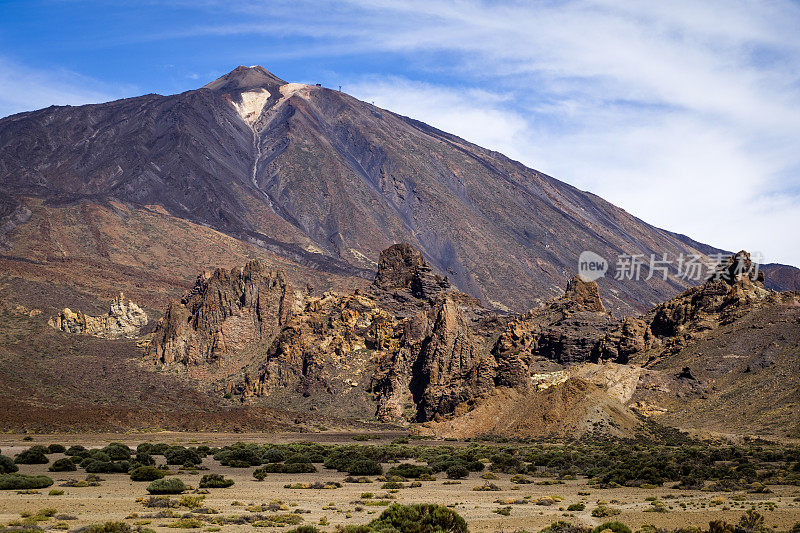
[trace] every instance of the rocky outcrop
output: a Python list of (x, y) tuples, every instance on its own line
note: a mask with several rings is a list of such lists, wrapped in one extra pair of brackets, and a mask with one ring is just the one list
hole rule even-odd
[(50, 318), (49, 325), (58, 330), (73, 333), (83, 334), (112, 339), (117, 338), (129, 338), (138, 336), (142, 327), (146, 326), (148, 322), (147, 314), (136, 304), (130, 300), (125, 302), (123, 293), (119, 293), (118, 297), (114, 299), (107, 315), (97, 316), (86, 315), (80, 311), (74, 312), (70, 308), (65, 308), (56, 316)]
[(450, 280), (435, 273), (427, 263), (420, 252), (407, 243), (402, 243), (393, 245), (380, 253), (377, 273), (373, 283), (375, 288), (390, 292), (407, 291), (417, 298), (433, 301), (438, 295), (451, 289)]
[(592, 312), (605, 313), (606, 311), (601, 301), (598, 287), (596, 282), (592, 281), (586, 282), (576, 275), (571, 278), (568, 282), (565, 290), (564, 299), (574, 302), (586, 310)]
[[(708, 324), (734, 320), (738, 309), (750, 308), (769, 292), (763, 289), (763, 278), (736, 274), (738, 259), (747, 268), (746, 255), (738, 254), (721, 272), (720, 279), (713, 279), (640, 317), (615, 318), (602, 304), (596, 283), (573, 278), (568, 281), (563, 296), (519, 316), (498, 315), (476, 305), (475, 299), (449, 288), (446, 279), (432, 273), (420, 253), (408, 245), (397, 244), (382, 252), (374, 283), (367, 291), (348, 294), (292, 292), (282, 273), (267, 271), (255, 261), (238, 270), (204, 273), (180, 302), (172, 302), (156, 330), (148, 352), (155, 362), (200, 369), (194, 374), (208, 376), (218, 389), (247, 403), (267, 401), (292, 409), (324, 410), (330, 414), (362, 418), (375, 414), (379, 420), (427, 422), (458, 418), (505, 394), (518, 395), (526, 405), (543, 405), (530, 397), (553, 388), (575, 392), (576, 403), (590, 397), (613, 396), (609, 409), (622, 413), (638, 385), (640, 373), (625, 365), (630, 360), (659, 352), (700, 332)], [(670, 387), (687, 389), (680, 379), (670, 376)], [(562, 387), (569, 380), (580, 387)], [(536, 414), (547, 419), (549, 411)]]
[(252, 261), (242, 268), (235, 268), (230, 271), (219, 269), (199, 275), (192, 289), (185, 294), (181, 301), (170, 303), (155, 330), (147, 353), (156, 363), (169, 365), (176, 363), (188, 366), (206, 363), (222, 363), (224, 359), (236, 355), (252, 344), (262, 344), (267, 348), (288, 318), (293, 297), (290, 286), (283, 272), (267, 270), (259, 261)]
[(416, 401), (419, 420), (428, 420), (439, 414), (453, 413), (459, 405), (484, 394), (494, 386), (495, 361), (486, 351), (480, 339), (474, 335), (457, 305), (452, 298), (445, 297), (437, 301), (430, 315), (432, 319), (431, 332), (419, 346), (419, 354), (412, 365), (414, 370), (410, 384), (411, 391)]
[(492, 350), (499, 364), (498, 384), (506, 386), (525, 387), (530, 370), (537, 360), (544, 360), (564, 365), (586, 362), (597, 362), (603, 353), (601, 347), (604, 337), (618, 324), (614, 317), (605, 311), (595, 282), (584, 282), (576, 276), (569, 280), (564, 296), (550, 302), (544, 307), (532, 310), (510, 323), (500, 335)]
[[(356, 294), (348, 295), (327, 293), (320, 297), (306, 296), (304, 305), (291, 316), (261, 359), (249, 365), (245, 373), (243, 383), (233, 391), (241, 394), (244, 401), (288, 391), (314, 400), (335, 398), (338, 394), (358, 386), (364, 374), (371, 365), (373, 359), (396, 349), (396, 320), (368, 296)], [(365, 384), (358, 389), (364, 391)]]

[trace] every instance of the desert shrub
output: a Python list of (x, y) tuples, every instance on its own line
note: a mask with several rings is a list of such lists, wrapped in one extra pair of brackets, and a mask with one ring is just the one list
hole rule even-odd
[(381, 464), (372, 459), (362, 459), (351, 462), (347, 469), (348, 474), (355, 476), (360, 476), (379, 475), (383, 473), (383, 468)]
[(150, 455), (163, 455), (166, 450), (171, 446), (165, 443), (158, 443), (154, 444), (145, 442), (138, 445), (136, 449), (137, 454), (140, 453), (146, 453)]
[(620, 514), (620, 510), (615, 508), (604, 506), (606, 505), (597, 505), (599, 506), (592, 510), (591, 515), (597, 518), (602, 518), (614, 516)]
[(391, 467), (387, 472), (387, 475), (396, 476), (407, 478), (414, 479), (424, 475), (431, 475), (432, 471), (428, 466), (416, 465), (409, 463), (402, 463)]
[(224, 448), (213, 455), (215, 459), (225, 466), (240, 467), (257, 466), (263, 464), (263, 450), (259, 445), (248, 445), (238, 444), (233, 446)]
[(150, 454), (143, 452), (137, 452), (135, 457), (135, 461), (141, 465), (146, 466), (155, 466), (155, 459)]
[(263, 462), (268, 463), (274, 463), (283, 462), (285, 459), (285, 454), (281, 450), (277, 448), (272, 447), (264, 450), (262, 454), (262, 458)]
[(130, 463), (127, 461), (121, 461), (115, 462), (111, 461), (91, 460), (83, 467), (87, 473), (127, 473), (130, 468)]
[(60, 444), (50, 444), (47, 449), (47, 453), (49, 454), (58, 453), (62, 453), (66, 452), (66, 447)]
[(791, 530), (791, 533), (800, 533), (800, 522), (796, 522), (798, 523), (795, 523)]
[(291, 463), (282, 465), (284, 473), (312, 473), (317, 471), (316, 467), (311, 463)]
[(748, 532), (759, 531), (763, 531), (765, 528), (764, 522), (765, 522), (764, 516), (762, 515), (754, 509), (750, 509), (740, 518), (739, 525)]
[(496, 471), (510, 474), (519, 473), (523, 470), (523, 464), (519, 457), (514, 456), (507, 452), (503, 451), (492, 455), (490, 458), (492, 462), (489, 470)]
[(41, 447), (33, 447), (16, 455), (13, 461), (18, 464), (45, 464), (49, 463), (49, 460)]
[(84, 446), (78, 445), (73, 445), (68, 448), (64, 453), (69, 456), (73, 456), (78, 455), (87, 451), (87, 450)]
[(461, 516), (451, 509), (435, 504), (419, 504), (405, 505), (393, 504), (381, 513), (378, 518), (369, 523), (369, 527), (376, 531), (389, 530), (412, 533), (431, 533), (438, 532), (467, 533), (467, 524)]
[(131, 533), (132, 529), (130, 525), (120, 521), (110, 521), (103, 524), (97, 524), (88, 526), (82, 530), (82, 533)]
[(630, 528), (624, 524), (616, 521), (604, 523), (594, 528), (593, 533), (599, 533), (606, 530), (610, 530), (614, 533), (632, 533)]
[(53, 480), (47, 476), (41, 475), (26, 475), (15, 473), (9, 473), (7, 474), (0, 474), (0, 490), (20, 490), (45, 488), (53, 485)]
[(11, 458), (4, 455), (0, 455), (0, 474), (13, 473), (18, 471), (18, 467)]
[(469, 470), (465, 467), (459, 464), (456, 464), (451, 466), (446, 470), (446, 474), (449, 479), (461, 479), (466, 478), (469, 474)]
[(49, 471), (56, 472), (76, 471), (77, 467), (71, 458), (62, 458), (57, 460), (49, 467)]
[(109, 456), (112, 461), (117, 461), (128, 460), (132, 457), (132, 452), (129, 447), (121, 443), (111, 443), (102, 449), (102, 452)]
[(254, 472), (254, 478), (259, 479), (258, 475), (270, 473), (312, 473), (317, 471), (316, 467), (310, 463), (292, 463), (288, 464), (278, 463), (269, 463), (257, 468)]
[(574, 503), (576, 504), (571, 504), (567, 507), (567, 511), (573, 512), (580, 511), (584, 511), (585, 509), (585, 504), (583, 503)]
[(226, 488), (231, 486), (235, 483), (232, 479), (226, 478), (219, 474), (211, 473), (213, 474), (209, 474), (203, 475), (199, 484), (199, 488)]
[(321, 533), (319, 529), (313, 526), (309, 525), (302, 525), (288, 531), (288, 533)]
[(559, 521), (553, 523), (549, 526), (541, 530), (539, 533), (592, 533), (592, 529), (590, 528), (572, 524), (564, 521)]
[(136, 468), (130, 472), (130, 478), (134, 481), (153, 481), (164, 478), (167, 473), (164, 471), (149, 465), (145, 465)]
[(195, 450), (181, 446), (170, 446), (163, 452), (167, 465), (183, 465), (188, 463), (193, 464), (200, 464), (203, 460)]
[(179, 478), (167, 478), (165, 479), (159, 479), (151, 482), (146, 489), (150, 494), (179, 494), (188, 489), (186, 486)]
[(110, 456), (101, 450), (88, 450), (83, 452), (77, 457), (81, 457), (80, 466), (85, 468), (90, 462), (95, 461), (110, 462), (111, 460)]

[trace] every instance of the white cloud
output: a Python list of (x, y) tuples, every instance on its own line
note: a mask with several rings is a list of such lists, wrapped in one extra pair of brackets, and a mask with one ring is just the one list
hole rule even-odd
[(294, 1), (291, 11), (277, 11), (259, 2), (248, 3), (249, 24), (237, 31), (259, 32), (257, 14), (270, 11), (270, 30), (278, 26), (290, 33), (337, 39), (337, 54), (379, 49), (412, 57), (416, 66), (462, 78), (461, 85), (481, 87), (482, 91), (390, 79), (361, 81), (347, 91), (503, 152), (549, 174), (595, 192), (649, 222), (723, 248), (762, 250), (769, 260), (800, 264), (800, 235), (793, 229), (800, 225), (800, 177), (795, 174), (800, 165), (800, 35), (800, 7), (788, 1), (755, 4), (733, 1), (648, 3), (595, 0), (565, 2), (393, 1), (354, 0), (336, 7), (336, 17), (323, 19)]
[[(0, 57), (0, 94), (0, 118), (16, 113), (38, 109), (53, 105), (77, 105), (107, 101), (123, 97), (123, 90), (119, 87), (110, 87), (97, 81), (66, 70), (44, 70), (27, 67), (5, 58)], [(136, 89), (128, 88), (125, 95), (137, 94)]]
[[(208, 11), (214, 23), (129, 38), (152, 39), (253, 34), (302, 37), (306, 45), (291, 49), (264, 47), (264, 57), (323, 57), (387, 53), (387, 60), (401, 60), (406, 71), (443, 82), (426, 83), (395, 77), (366, 77), (346, 82), (345, 89), (358, 97), (429, 123), (506, 154), (544, 172), (598, 194), (651, 223), (723, 248), (762, 250), (769, 260), (800, 264), (800, 151), (800, 7), (790, 0), (753, 3), (742, 0), (643, 2), (628, 0), (502, 1), (456, 0), (250, 0), (231, 3), (207, 0), (182, 5)], [(86, 98), (84, 83), (67, 83), (57, 92), (25, 75), (12, 85), (22, 104), (31, 100), (23, 88), (33, 86), (33, 99), (46, 106), (54, 101)], [(0, 113), (15, 102), (0, 80)]]

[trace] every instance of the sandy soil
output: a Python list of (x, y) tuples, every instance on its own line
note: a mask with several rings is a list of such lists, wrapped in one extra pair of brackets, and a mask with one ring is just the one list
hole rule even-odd
[[(472, 491), (485, 482), (474, 472), (459, 484), (447, 484), (443, 474), (417, 488), (404, 488), (391, 495), (400, 503), (429, 502), (450, 505), (467, 520), (471, 531), (535, 531), (559, 519), (594, 526), (606, 520), (591, 517), (591, 512), (600, 501), (621, 511), (615, 518), (636, 529), (644, 524), (673, 528), (688, 525), (706, 526), (710, 520), (720, 519), (735, 523), (747, 508), (755, 507), (764, 515), (768, 526), (789, 529), (800, 517), (800, 486), (770, 486), (773, 494), (719, 493), (657, 489), (623, 488), (602, 490), (587, 486), (585, 478), (555, 485), (517, 485), (510, 482), (510, 475), (499, 474), (499, 479), (493, 481), (502, 491)], [(343, 484), (342, 488), (324, 490), (283, 488), (286, 483), (325, 481), (343, 481), (345, 474), (326, 470), (319, 464), (319, 473), (293, 475), (271, 474), (261, 483), (252, 478), (253, 468), (225, 468), (209, 457), (204, 463), (210, 470), (235, 480), (235, 485), (225, 489), (210, 489), (203, 504), (225, 516), (248, 515), (247, 506), (281, 500), (292, 510), (301, 509), (310, 512), (302, 514), (304, 524), (317, 525), (323, 530), (332, 531), (337, 524), (364, 524), (379, 514), (385, 507), (364, 504), (388, 493), (378, 481), (368, 484)], [(46, 527), (65, 521), (72, 530), (83, 525), (118, 519), (167, 532), (174, 518), (145, 518), (159, 510), (145, 508), (136, 498), (147, 497), (146, 482), (134, 482), (125, 474), (101, 474), (105, 481), (98, 487), (71, 488), (58, 486), (70, 479), (83, 480), (86, 474), (81, 470), (68, 473), (48, 473), (46, 465), (20, 465), (20, 473), (49, 475), (56, 481), (54, 486), (34, 494), (19, 494), (15, 491), (0, 491), (0, 524), (7, 524), (25, 512), (33, 513), (43, 508), (56, 508), (59, 514), (72, 515), (76, 520), (51, 519), (39, 525)], [(37, 436), (30, 442), (22, 442), (19, 436), (0, 438), (1, 453), (12, 456), (33, 444), (60, 443), (66, 445), (102, 446), (112, 441), (120, 441), (132, 446), (144, 441), (190, 445), (207, 444), (213, 446), (237, 442), (284, 442), (300, 440), (354, 443), (348, 434), (191, 434), (158, 433), (146, 435), (83, 435)], [(196, 486), (203, 471), (194, 475), (185, 471), (177, 474), (187, 485)], [(653, 505), (646, 499), (653, 497), (664, 503), (667, 512), (647, 512)], [(587, 508), (582, 512), (566, 512), (567, 505), (584, 502)], [(251, 525), (226, 525), (221, 531), (253, 530)], [(560, 501), (552, 505), (537, 505), (537, 499), (556, 496)], [(511, 506), (510, 516), (498, 515), (495, 510)], [(359, 499), (362, 492), (372, 492), (377, 497), (370, 500)], [(49, 496), (50, 489), (65, 490), (62, 496)], [(62, 454), (51, 454), (51, 463)], [(504, 503), (520, 499), (526, 503)], [(190, 509), (175, 509), (183, 514)]]

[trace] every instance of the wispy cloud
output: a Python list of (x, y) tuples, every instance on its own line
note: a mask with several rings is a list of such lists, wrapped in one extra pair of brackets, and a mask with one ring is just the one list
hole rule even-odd
[[(762, 250), (770, 260), (800, 263), (800, 176), (800, 5), (790, 0), (753, 3), (740, 0), (641, 2), (629, 0), (500, 1), (458, 0), (249, 0), (234, 2), (207, 0), (177, 4), (205, 15), (192, 18), (192, 23), (121, 36), (127, 40), (211, 39), (250, 43), (246, 56), (309, 58), (353, 58), (351, 65), (368, 56), (369, 72), (343, 81), (345, 90), (376, 104), (409, 115), (499, 151), (558, 178), (595, 192), (647, 221), (724, 248)], [(376, 58), (391, 58), (395, 68), (382, 69)]]
[(0, 118), (16, 113), (38, 109), (52, 105), (77, 105), (107, 101), (126, 96), (136, 95), (138, 91), (132, 87), (115, 87), (63, 69), (47, 70), (31, 68), (0, 56), (0, 93)]
[[(722, 247), (761, 250), (771, 259), (800, 264), (800, 236), (790, 229), (800, 224), (800, 175), (800, 52), (800, 9), (796, 3), (692, 2), (653, 3), (594, 1), (521, 3), (447, 2), (430, 0), (414, 2), (350, 2), (364, 11), (352, 24), (359, 31), (341, 30), (358, 48), (365, 38), (381, 49), (413, 55), (441, 52), (456, 54), (450, 64), (425, 65), (460, 74), (485, 91), (477, 97), (462, 89), (392, 81), (364, 81), (355, 88), (357, 93), (506, 153), (555, 176), (596, 192), (648, 221)], [(376, 31), (366, 37), (361, 33), (373, 23)], [(486, 96), (493, 90), (500, 98)]]

